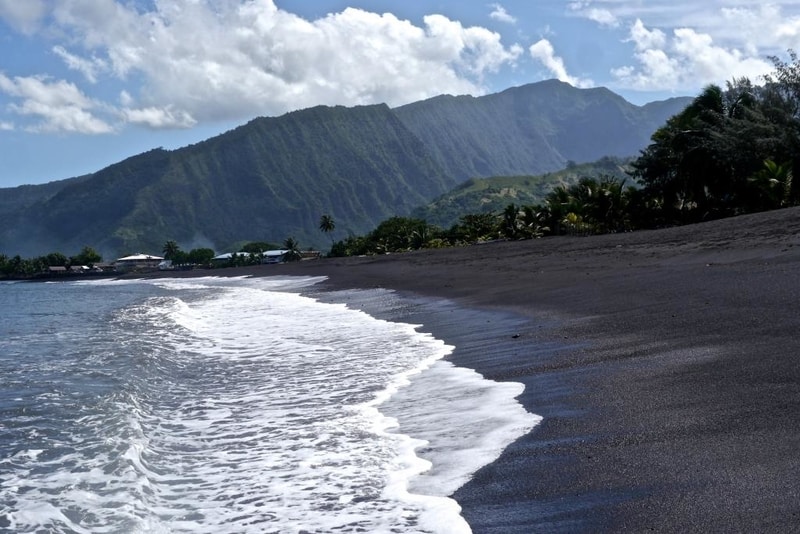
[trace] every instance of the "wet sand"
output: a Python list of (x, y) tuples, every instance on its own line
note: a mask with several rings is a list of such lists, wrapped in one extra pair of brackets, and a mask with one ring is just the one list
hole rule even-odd
[(330, 259), (239, 270), (240, 275), (326, 275), (329, 289), (384, 287), (414, 297), (452, 301), (457, 308), (423, 308), (424, 329), (458, 347), (451, 359), (492, 379), (522, 381), (527, 387), (520, 400), (528, 410), (544, 417), (542, 424), (507, 448), (497, 461), (479, 471), (455, 496), (476, 533), (583, 532), (800, 532), (800, 209), (790, 209), (671, 229), (579, 238), (550, 238), (365, 258)]

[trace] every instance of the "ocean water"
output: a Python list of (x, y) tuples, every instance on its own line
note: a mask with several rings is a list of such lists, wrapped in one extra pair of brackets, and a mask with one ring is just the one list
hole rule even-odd
[(507, 444), (531, 429), (539, 421), (514, 399), (523, 391), (519, 383), (496, 383), (442, 360), (453, 348), (410, 325), (380, 320), (341, 304), (324, 303), (300, 294), (319, 280), (311, 278), (206, 278), (117, 281), (0, 284), (0, 532), (214, 532), (321, 533), (325, 532), (470, 533), (457, 503), (448, 497), (478, 469), (496, 458)]

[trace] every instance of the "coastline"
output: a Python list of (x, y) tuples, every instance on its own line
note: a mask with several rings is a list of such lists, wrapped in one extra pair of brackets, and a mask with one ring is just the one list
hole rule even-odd
[(210, 272), (184, 273), (190, 276), (327, 276), (320, 290), (388, 288), (407, 298), (407, 308), (381, 312), (418, 325), (457, 349), (449, 359), (493, 379), (521, 382), (527, 386), (519, 402), (544, 420), (454, 494), (474, 532), (605, 532), (617, 531), (790, 532), (800, 523), (800, 266), (800, 207), (669, 229), (581, 238), (551, 238), (375, 257), (332, 259)]
[(463, 328), (430, 315), (422, 328), (458, 348), (450, 359), (491, 379), (521, 381), (527, 386), (519, 401), (545, 419), (454, 494), (474, 532), (732, 531), (789, 532), (800, 522), (800, 338), (800, 209), (789, 209), (676, 228), (583, 238), (555, 238), (367, 258), (332, 259), (275, 266), (239, 275), (327, 275), (326, 289), (386, 287), (407, 295), (449, 300), (461, 307)]

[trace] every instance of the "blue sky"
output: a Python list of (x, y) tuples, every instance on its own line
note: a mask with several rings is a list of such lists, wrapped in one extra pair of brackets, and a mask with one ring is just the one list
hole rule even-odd
[(728, 0), (507, 0), (498, 2), (345, 0), (0, 0), (0, 187), (46, 182), (91, 172), (154, 147), (177, 148), (223, 132), (258, 116), (274, 116), (315, 105), (352, 105), (385, 102), (393, 107), (440, 94), (484, 94), (555, 77), (578, 87), (607, 87), (636, 104), (682, 95), (695, 96), (703, 86), (746, 75), (756, 82), (773, 67), (767, 57), (800, 48), (800, 0), (763, 3)]

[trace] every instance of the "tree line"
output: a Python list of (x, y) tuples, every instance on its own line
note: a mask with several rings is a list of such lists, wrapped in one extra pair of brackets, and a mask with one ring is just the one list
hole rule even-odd
[(42, 273), (48, 272), (51, 267), (61, 267), (68, 269), (73, 266), (84, 266), (93, 267), (102, 262), (102, 257), (96, 250), (89, 246), (85, 246), (78, 254), (69, 257), (60, 252), (53, 252), (42, 256), (31, 258), (23, 258), (18, 255), (10, 257), (0, 253), (0, 275), (5, 277), (18, 278), (30, 277)]
[[(284, 254), (284, 261), (300, 260), (301, 256), (298, 242), (294, 238), (288, 237), (281, 246), (267, 242), (250, 242), (243, 245), (237, 254), (233, 254), (227, 262), (215, 263), (211, 260), (217, 255), (213, 249), (202, 247), (184, 251), (175, 240), (167, 240), (161, 250), (164, 258), (171, 261), (173, 266), (180, 268), (195, 268), (230, 267), (260, 264), (266, 251), (280, 249), (288, 251)], [(24, 279), (44, 276), (49, 274), (52, 267), (62, 267), (68, 271), (71, 267), (84, 266), (92, 268), (102, 265), (103, 258), (93, 247), (86, 246), (77, 254), (69, 257), (60, 252), (55, 252), (32, 258), (23, 258), (18, 255), (11, 257), (0, 253), (0, 278)], [(329, 222), (329, 231), (333, 230), (333, 222), (331, 218)]]
[(350, 236), (333, 244), (330, 256), (368, 255), (400, 252), (425, 248), (440, 248), (466, 245), (503, 239), (510, 240), (532, 239), (552, 235), (584, 235), (607, 232), (628, 231), (635, 229), (628, 209), (636, 188), (624, 186), (624, 182), (614, 177), (605, 175), (598, 178), (583, 177), (574, 185), (557, 187), (547, 195), (543, 204), (527, 205), (508, 204), (502, 212), (474, 213), (462, 215), (456, 224), (445, 230), (418, 218), (395, 216), (382, 222), (371, 232), (363, 236)]
[[(261, 264), (267, 251), (278, 250), (285, 250), (283, 261), (297, 261), (302, 257), (298, 241), (292, 237), (287, 237), (282, 245), (266, 242), (258, 241), (246, 243), (240, 247), (237, 253), (232, 254), (226, 262), (214, 264), (212, 260), (217, 255), (212, 248), (196, 248), (187, 252), (182, 250), (177, 242), (169, 239), (164, 245), (162, 251), (166, 260), (170, 260), (173, 266), (179, 267), (183, 266), (207, 268), (216, 267), (236, 267)], [(330, 226), (330, 232), (333, 228), (333, 222), (330, 218)]]

